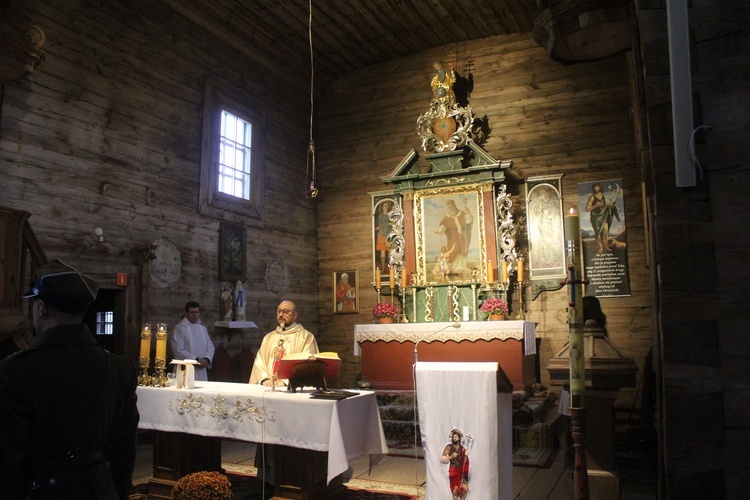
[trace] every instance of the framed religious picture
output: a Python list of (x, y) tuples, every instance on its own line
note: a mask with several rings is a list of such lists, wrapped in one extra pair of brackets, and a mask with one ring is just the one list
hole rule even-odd
[[(480, 278), (487, 278), (487, 254), (485, 230), (485, 210), (482, 193), (483, 185), (473, 184), (421, 190), (414, 194), (415, 243), (417, 274), (417, 285), (436, 283), (465, 283), (475, 281), (476, 277), (471, 270), (478, 270)], [(494, 224), (493, 219), (487, 223)]]
[(531, 177), (526, 179), (525, 186), (527, 218), (527, 229), (529, 252), (528, 258), (529, 278), (532, 283), (532, 293), (538, 295), (539, 291), (561, 289), (560, 280), (566, 278), (566, 265), (563, 228), (563, 212), (561, 184), (562, 175), (549, 176)]
[(392, 241), (393, 237), (396, 233), (392, 224), (393, 209), (396, 204), (396, 199), (392, 191), (380, 191), (382, 192), (371, 193), (372, 199), (372, 236), (373, 266), (373, 282), (376, 281), (375, 277), (378, 269), (380, 270), (381, 284), (386, 287), (389, 285), (389, 280), (390, 264), (389, 259)]
[(622, 178), (603, 180), (596, 180), (578, 183), (578, 192), (582, 249), (584, 265), (584, 275), (587, 280), (586, 295), (605, 297), (629, 296), (631, 292), (630, 288), (627, 234)]
[(219, 248), (219, 279), (222, 281), (241, 281), (245, 280), (246, 264), (245, 254), (246, 248), (246, 237), (245, 226), (220, 221)]
[(355, 313), (359, 312), (358, 270), (353, 270), (333, 271), (333, 314)]

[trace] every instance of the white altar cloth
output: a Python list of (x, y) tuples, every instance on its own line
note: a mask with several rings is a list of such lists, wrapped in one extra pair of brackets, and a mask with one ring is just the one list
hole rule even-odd
[(298, 448), (328, 452), (327, 483), (348, 469), (349, 461), (365, 454), (378, 455), (386, 454), (388, 450), (374, 392), (359, 391), (359, 395), (340, 400), (310, 399), (310, 391), (293, 393), (284, 389), (273, 390), (264, 386), (235, 383), (197, 381), (194, 389), (159, 388), (138, 386), (137, 392), (140, 417), (139, 428), (170, 432), (179, 432), (204, 436), (223, 437), (252, 442), (283, 445)]
[(355, 325), (354, 338), (354, 356), (360, 355), (360, 343), (365, 341), (408, 342), (456, 341), (498, 340), (515, 339), (524, 341), (524, 355), (536, 354), (535, 329), (535, 323), (527, 321), (512, 321), (478, 321), (460, 322), (460, 328), (454, 328), (452, 322), (375, 324), (363, 324)]

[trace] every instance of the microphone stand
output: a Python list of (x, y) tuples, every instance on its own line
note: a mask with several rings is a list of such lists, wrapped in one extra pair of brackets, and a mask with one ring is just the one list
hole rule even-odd
[(417, 347), (420, 342), (424, 340), (428, 340), (447, 329), (452, 328), (458, 329), (462, 326), (459, 322), (455, 322), (440, 329), (424, 338), (420, 338), (415, 344), (414, 351), (414, 365), (416, 366), (418, 359), (418, 354)]

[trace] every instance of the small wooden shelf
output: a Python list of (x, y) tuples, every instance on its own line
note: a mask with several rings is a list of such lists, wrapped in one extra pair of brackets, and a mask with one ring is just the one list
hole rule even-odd
[(257, 326), (254, 322), (250, 321), (216, 321), (214, 325), (216, 327), (220, 327), (234, 329), (240, 329), (257, 328)]

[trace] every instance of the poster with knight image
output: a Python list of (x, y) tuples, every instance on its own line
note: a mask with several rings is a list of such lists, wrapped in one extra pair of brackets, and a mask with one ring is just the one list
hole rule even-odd
[(584, 277), (589, 280), (584, 294), (591, 296), (606, 297), (629, 296), (630, 292), (627, 240), (627, 228), (625, 216), (623, 192), (621, 179), (606, 180), (578, 183), (580, 224), (584, 265)]

